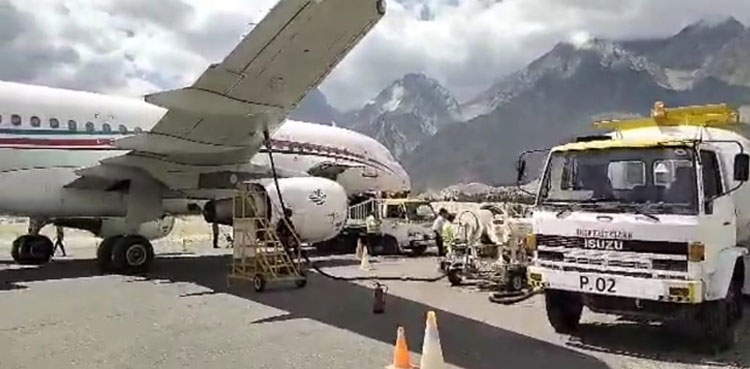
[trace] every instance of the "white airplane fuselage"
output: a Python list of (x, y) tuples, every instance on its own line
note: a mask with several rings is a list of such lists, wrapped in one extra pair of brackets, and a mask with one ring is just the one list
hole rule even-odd
[[(125, 199), (121, 192), (64, 188), (77, 177), (76, 170), (97, 165), (104, 160), (126, 154), (127, 150), (118, 149), (112, 145), (112, 140), (152, 129), (167, 110), (136, 99), (0, 81), (0, 197), (0, 213), (8, 215), (54, 217), (103, 217), (124, 216)], [(401, 192), (410, 190), (409, 176), (386, 148), (372, 138), (344, 129), (305, 122), (287, 121), (271, 137), (275, 163), (278, 169), (305, 172), (323, 163), (334, 163), (349, 168), (338, 174), (336, 180), (351, 195), (369, 191)], [(264, 149), (252, 158), (252, 164), (268, 165), (268, 153)], [(179, 214), (184, 204), (173, 206), (166, 199), (165, 208), (168, 212)]]

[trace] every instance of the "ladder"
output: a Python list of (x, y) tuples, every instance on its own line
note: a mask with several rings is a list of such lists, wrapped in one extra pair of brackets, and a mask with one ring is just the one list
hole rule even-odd
[[(287, 250), (268, 216), (271, 204), (264, 188), (256, 183), (240, 183), (238, 193), (233, 199), (233, 222), (234, 252), (227, 284), (229, 285), (231, 279), (252, 280), (253, 288), (258, 292), (264, 291), (268, 282), (293, 281), (298, 288), (305, 287), (307, 279), (302, 269), (300, 243), (295, 233), (291, 231), (297, 246), (294, 252)], [(283, 224), (291, 229), (290, 225), (282, 218)]]

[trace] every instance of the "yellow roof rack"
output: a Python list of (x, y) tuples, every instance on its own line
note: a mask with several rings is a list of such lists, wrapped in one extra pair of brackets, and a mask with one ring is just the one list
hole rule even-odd
[(594, 127), (615, 130), (623, 130), (653, 126), (674, 126), (681, 125), (704, 126), (723, 126), (739, 123), (739, 113), (734, 109), (725, 104), (713, 104), (666, 108), (663, 102), (657, 101), (651, 111), (651, 116), (647, 118), (640, 118), (616, 120), (599, 120), (594, 122)]

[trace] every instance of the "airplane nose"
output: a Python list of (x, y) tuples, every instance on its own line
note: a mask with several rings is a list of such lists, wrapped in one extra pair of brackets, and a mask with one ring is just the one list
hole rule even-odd
[(410, 177), (406, 171), (400, 163), (396, 162), (393, 167), (395, 173), (399, 180), (399, 183), (403, 186), (402, 191), (410, 191), (411, 189)]

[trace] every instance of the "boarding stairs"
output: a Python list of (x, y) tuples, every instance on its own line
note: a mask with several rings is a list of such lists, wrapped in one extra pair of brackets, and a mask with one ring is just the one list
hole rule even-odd
[[(233, 200), (233, 222), (234, 250), (228, 282), (232, 279), (251, 280), (254, 288), (258, 292), (262, 292), (268, 282), (292, 281), (299, 287), (303, 287), (306, 283), (306, 277), (302, 267), (300, 246), (292, 250), (286, 249), (276, 229), (267, 215), (270, 202), (263, 187), (253, 183), (242, 183), (237, 194)], [(291, 232), (296, 245), (300, 244), (295, 234)], [(291, 228), (285, 219), (280, 219), (284, 225)]]

